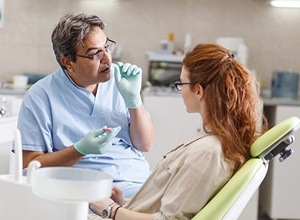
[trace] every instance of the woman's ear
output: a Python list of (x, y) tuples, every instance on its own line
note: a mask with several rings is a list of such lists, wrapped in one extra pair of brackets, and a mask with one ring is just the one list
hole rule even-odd
[(65, 57), (62, 57), (61, 59), (61, 63), (65, 66), (68, 72), (73, 72), (74, 70), (73, 66), (72, 65), (71, 60)]
[(195, 87), (195, 91), (197, 100), (201, 100), (204, 96), (204, 88), (199, 84), (198, 83)]

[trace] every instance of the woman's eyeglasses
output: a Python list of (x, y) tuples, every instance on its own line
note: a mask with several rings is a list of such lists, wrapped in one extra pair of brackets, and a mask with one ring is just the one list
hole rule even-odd
[(174, 85), (176, 89), (176, 90), (181, 91), (183, 86), (183, 85), (190, 84), (192, 84), (190, 82), (186, 82), (186, 83), (180, 81), (176, 81), (175, 83), (174, 81)]

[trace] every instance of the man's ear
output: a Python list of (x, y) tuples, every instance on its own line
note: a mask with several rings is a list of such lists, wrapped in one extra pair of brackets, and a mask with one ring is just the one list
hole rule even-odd
[(204, 96), (204, 88), (199, 84), (198, 83), (195, 87), (195, 91), (197, 100), (201, 100)]
[(61, 59), (61, 63), (65, 66), (68, 72), (73, 72), (74, 70), (73, 66), (72, 65), (71, 60), (65, 57), (62, 57)]

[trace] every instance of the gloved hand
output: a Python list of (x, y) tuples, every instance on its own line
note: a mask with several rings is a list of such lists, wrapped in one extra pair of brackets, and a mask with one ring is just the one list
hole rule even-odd
[(136, 66), (137, 65), (132, 65), (128, 63), (123, 64), (122, 62), (118, 62), (117, 65), (114, 65), (114, 74), (116, 82), (116, 85), (125, 102), (126, 106), (131, 109), (138, 108), (142, 103), (141, 97), (140, 94), (142, 78), (142, 69)]
[(75, 149), (80, 153), (84, 155), (89, 154), (101, 154), (105, 152), (111, 145), (111, 140), (117, 135), (121, 128), (120, 126), (110, 129), (109, 130), (106, 126), (100, 129), (91, 131), (85, 135), (82, 139), (74, 144)]

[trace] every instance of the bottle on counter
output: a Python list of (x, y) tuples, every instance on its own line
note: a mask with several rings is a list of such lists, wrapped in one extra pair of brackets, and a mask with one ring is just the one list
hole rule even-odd
[(175, 50), (174, 39), (174, 35), (173, 33), (169, 33), (167, 39), (163, 39), (159, 40), (160, 47), (159, 48), (157, 52), (159, 53), (168, 54), (173, 54)]
[(186, 33), (184, 43), (184, 53), (186, 53), (191, 49), (192, 43), (192, 37), (191, 33)]
[(171, 54), (172, 53), (175, 51), (174, 36), (174, 33), (169, 33), (168, 36), (168, 50)]

